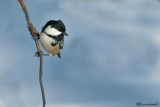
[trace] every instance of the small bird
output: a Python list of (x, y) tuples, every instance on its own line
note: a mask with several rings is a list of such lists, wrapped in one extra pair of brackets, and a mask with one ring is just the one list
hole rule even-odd
[(60, 50), (63, 49), (64, 43), (64, 35), (68, 36), (67, 32), (66, 34), (66, 29), (64, 23), (60, 20), (52, 20), (48, 21), (44, 27), (42, 29), (40, 36), (39, 35), (40, 42), (42, 46), (49, 54), (49, 56), (53, 56), (57, 54), (60, 59), (61, 57)]

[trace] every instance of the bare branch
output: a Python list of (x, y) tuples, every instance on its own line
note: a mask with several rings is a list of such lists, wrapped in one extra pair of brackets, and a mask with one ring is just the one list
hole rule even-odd
[(18, 0), (21, 5), (23, 11), (24, 11), (28, 25), (32, 23), (31, 22), (28, 14), (27, 9), (23, 1), (24, 0)]
[(23, 1), (24, 0), (18, 0), (21, 6), (26, 18), (28, 25), (28, 29), (30, 32), (30, 33), (32, 36), (35, 42), (38, 53), (37, 51), (36, 56), (40, 57), (40, 68), (39, 75), (39, 79), (41, 90), (43, 102), (43, 107), (45, 107), (46, 102), (45, 97), (44, 88), (43, 87), (42, 76), (43, 70), (42, 72), (43, 68), (43, 53), (40, 49), (40, 46), (38, 42), (38, 38), (39, 34), (36, 30), (36, 29), (32, 23), (31, 23), (27, 9)]
[(46, 102), (45, 97), (44, 88), (43, 88), (42, 75), (43, 72), (42, 71), (43, 67), (42, 69), (43, 65), (43, 56), (42, 58), (43, 54), (44, 53), (40, 53), (40, 67), (39, 78), (41, 89), (43, 102), (43, 107), (45, 107)]

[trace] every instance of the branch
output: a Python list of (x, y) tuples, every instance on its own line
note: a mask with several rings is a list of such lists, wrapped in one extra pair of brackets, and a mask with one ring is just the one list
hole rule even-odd
[(42, 73), (43, 67), (43, 56), (42, 58), (43, 54), (41, 51), (40, 56), (40, 66), (39, 79), (40, 84), (41, 88), (42, 97), (43, 101), (43, 107), (45, 107), (46, 102), (45, 97), (44, 88), (43, 88), (42, 75), (43, 71)]
[[(21, 6), (26, 18), (28, 24), (28, 28), (36, 44), (37, 50), (39, 52), (41, 52), (40, 47), (38, 42), (38, 37), (39, 33), (37, 32), (35, 27), (34, 26), (31, 22), (29, 17), (27, 9), (23, 1), (24, 0), (18, 0)], [(35, 40), (36, 38), (37, 40), (37, 41)]]
[(37, 50), (37, 53), (34, 55), (40, 57), (40, 68), (39, 75), (39, 79), (41, 90), (43, 102), (43, 107), (45, 107), (46, 102), (45, 97), (44, 88), (43, 87), (42, 76), (43, 70), (42, 72), (43, 68), (43, 53), (40, 49), (40, 46), (38, 42), (38, 38), (39, 34), (36, 30), (36, 29), (32, 23), (31, 23), (27, 9), (23, 1), (24, 0), (18, 0), (20, 4), (25, 15), (28, 26), (28, 31), (29, 29), (30, 33), (32, 36), (35, 42)]

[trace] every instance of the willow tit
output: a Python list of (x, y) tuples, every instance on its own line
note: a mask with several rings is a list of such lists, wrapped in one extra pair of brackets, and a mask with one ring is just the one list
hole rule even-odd
[(48, 21), (44, 27), (42, 29), (40, 36), (39, 35), (40, 42), (42, 46), (49, 54), (49, 56), (52, 56), (57, 54), (59, 58), (61, 58), (60, 51), (62, 48), (63, 50), (64, 42), (64, 35), (68, 36), (67, 32), (66, 34), (66, 29), (64, 23), (60, 20), (51, 20), (49, 21)]

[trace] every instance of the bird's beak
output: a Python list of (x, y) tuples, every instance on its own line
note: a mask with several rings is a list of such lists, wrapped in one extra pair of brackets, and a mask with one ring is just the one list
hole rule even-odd
[(64, 35), (69, 36), (65, 31)]

